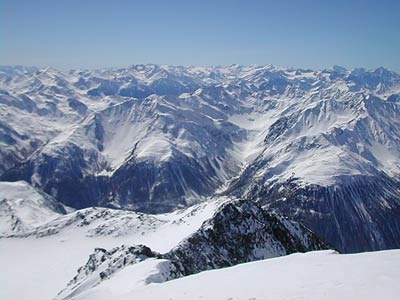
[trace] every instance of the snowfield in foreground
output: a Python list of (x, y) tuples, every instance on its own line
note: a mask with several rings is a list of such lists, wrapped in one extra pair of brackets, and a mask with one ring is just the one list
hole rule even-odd
[[(211, 217), (217, 206), (226, 200), (222, 198), (212, 202), (203, 203), (183, 210), (157, 216), (138, 214), (131, 212), (94, 208), (73, 212), (52, 221), (31, 231), (18, 231), (24, 237), (16, 238), (0, 238), (0, 265), (4, 271), (0, 273), (0, 300), (26, 299), (33, 300), (51, 300), (60, 292), (76, 273), (77, 269), (86, 262), (88, 255), (97, 247), (111, 248), (122, 245), (145, 244), (160, 252), (168, 251), (184, 238), (198, 229), (205, 220)], [(19, 207), (13, 204), (13, 211), (21, 215)], [(14, 204), (15, 197), (10, 197), (8, 203)], [(7, 235), (9, 227), (5, 227), (5, 232), (0, 231), (0, 233)], [(103, 216), (107, 213), (111, 215), (109, 220)]]
[[(234, 300), (293, 299), (398, 299), (400, 288), (398, 284), (400, 277), (400, 250), (389, 250), (385, 251), (343, 255), (332, 251), (319, 251), (302, 254), (294, 254), (287, 256), (243, 264), (228, 268), (204, 272), (183, 278), (162, 283), (151, 283), (147, 285), (141, 278), (150, 278), (155, 268), (162, 267), (162, 263), (150, 260), (127, 268), (105, 283), (74, 299), (78, 300), (95, 300), (162, 299), (170, 300), (203, 299), (214, 300), (229, 299)], [(148, 267), (146, 272), (144, 266)]]

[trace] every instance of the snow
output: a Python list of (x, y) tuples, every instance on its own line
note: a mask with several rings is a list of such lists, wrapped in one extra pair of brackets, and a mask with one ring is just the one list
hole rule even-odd
[(51, 208), (52, 202), (48, 199), (46, 199), (44, 195), (37, 192), (34, 188), (24, 181), (20, 181), (16, 182), (0, 182), (0, 235), (7, 235), (15, 233), (42, 225), (62, 215), (61, 213)]
[[(168, 261), (151, 259), (126, 267), (101, 283), (76, 295), (75, 300), (102, 299), (230, 299), (265, 299), (266, 294), (273, 299), (294, 299), (299, 296), (308, 299), (375, 299), (378, 295), (387, 299), (395, 299), (400, 291), (396, 282), (400, 279), (400, 250), (393, 250), (349, 255), (340, 255), (330, 251), (312, 252), (245, 264), (215, 271), (210, 271), (166, 282), (171, 266)], [(45, 300), (54, 298), (75, 275), (78, 267), (84, 265), (93, 249), (98, 247), (108, 249), (123, 245), (144, 244), (161, 253), (167, 252), (200, 227), (202, 223), (213, 215), (217, 207), (230, 199), (222, 197), (167, 214), (151, 215), (101, 208), (92, 208), (73, 212), (59, 217), (39, 226), (41, 232), (46, 232), (46, 228), (58, 231), (51, 235), (39, 237), (33, 234), (24, 238), (0, 238), (0, 264), (7, 272), (0, 273), (0, 298), (5, 300), (18, 299)], [(22, 188), (27, 184), (15, 183)]]
[(59, 291), (63, 289), (69, 280), (75, 275), (77, 267), (83, 264), (87, 259), (87, 255), (99, 244), (99, 240), (92, 240), (88, 239), (84, 241), (68, 237), (49, 237), (38, 239), (34, 238), (14, 239), (0, 239), (0, 263), (5, 271), (0, 274), (0, 298), (4, 300), (24, 299), (41, 300), (52, 299)]
[[(110, 209), (109, 219), (103, 216), (99, 219), (94, 218), (98, 214), (108, 209), (86, 209), (87, 213), (86, 222), (82, 222), (81, 217), (75, 218), (78, 213), (85, 215), (85, 210), (77, 211), (50, 221), (47, 225), (43, 225), (43, 231), (56, 228), (56, 224), (61, 224), (61, 230), (57, 233), (49, 236), (39, 237), (32, 236), (24, 238), (0, 238), (0, 265), (8, 272), (0, 272), (0, 299), (5, 300), (23, 299), (38, 300), (45, 300), (54, 298), (75, 275), (78, 268), (86, 263), (89, 254), (97, 247), (108, 249), (122, 245), (144, 244), (150, 247), (153, 251), (165, 253), (175, 246), (183, 239), (198, 229), (204, 221), (212, 216), (219, 205), (228, 199), (223, 197), (167, 214), (153, 215), (147, 215)], [(106, 230), (96, 234), (99, 228)], [(24, 282), (24, 289), (21, 288), (21, 282)], [(131, 217), (130, 221), (126, 221), (127, 217)], [(106, 234), (107, 229), (111, 232)]]
[(132, 150), (145, 135), (151, 123), (150, 119), (145, 119), (140, 122), (135, 121), (137, 117), (135, 114), (135, 105), (133, 101), (129, 101), (124, 103), (113, 106), (108, 109), (102, 114), (103, 126), (105, 129), (104, 146), (103, 153), (108, 160), (109, 164), (112, 169), (116, 169), (124, 162), (127, 157), (132, 154)]
[(156, 268), (154, 260), (141, 263), (128, 268), (107, 282), (74, 299), (85, 300), (94, 299), (98, 300), (105, 299), (125, 300), (132, 299), (171, 299), (175, 300), (198, 299), (216, 300), (225, 299), (245, 300), (254, 299), (324, 299), (328, 300), (347, 299), (357, 300), (380, 299), (398, 299), (400, 288), (398, 284), (400, 277), (400, 250), (389, 250), (385, 251), (346, 255), (338, 254), (332, 251), (322, 251), (297, 254), (239, 265), (223, 269), (203, 272), (198, 274), (166, 282), (143, 285), (138, 274), (145, 278)]
[(121, 297), (126, 296), (134, 290), (142, 288), (150, 284), (165, 282), (168, 278), (166, 275), (165, 277), (161, 274), (167, 273), (171, 267), (169, 260), (155, 259), (151, 258), (142, 262), (132, 265), (126, 267), (119, 272), (117, 276), (114, 276), (91, 289), (87, 290), (76, 296), (72, 299), (91, 299), (95, 300), (108, 299), (112, 299), (116, 297)]
[(268, 128), (276, 119), (269, 113), (263, 114), (256, 112), (255, 113), (245, 114), (237, 114), (230, 116), (229, 121), (230, 122), (246, 130), (248, 135), (245, 142), (241, 141), (236, 144), (236, 151), (239, 161), (241, 161), (245, 164), (247, 164), (254, 160), (264, 149), (264, 140), (266, 132)]
[(144, 146), (140, 147), (137, 152), (137, 157), (140, 158), (151, 158), (155, 157), (160, 161), (164, 161), (168, 160), (168, 158), (172, 156), (172, 151), (170, 142), (161, 136), (157, 137), (151, 137), (143, 139), (142, 142)]

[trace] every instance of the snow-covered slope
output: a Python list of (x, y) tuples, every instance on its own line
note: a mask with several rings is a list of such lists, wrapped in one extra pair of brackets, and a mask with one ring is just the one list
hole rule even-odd
[[(89, 259), (86, 264), (78, 269), (78, 273), (68, 284), (67, 288), (60, 292), (55, 299), (74, 299), (78, 295), (84, 293), (100, 284), (103, 280), (107, 280), (121, 269), (130, 266), (141, 263), (150, 258), (156, 257), (158, 254), (151, 251), (151, 249), (142, 245), (137, 246), (132, 246), (128, 247), (124, 246), (114, 248), (109, 251), (101, 248), (96, 248), (94, 253), (90, 255)], [(160, 282), (175, 278), (170, 275), (171, 271), (164, 275), (159, 274)], [(143, 276), (142, 280), (147, 283), (151, 283), (150, 278)]]
[[(0, 264), (7, 272), (0, 273), (0, 291), (1, 299), (8, 300), (16, 299), (49, 300), (54, 298), (61, 290), (65, 289), (69, 281), (75, 277), (79, 267), (85, 265), (89, 255), (97, 248), (106, 249), (110, 252), (113, 248), (122, 249), (129, 249), (126, 245), (145, 244), (155, 251), (161, 253), (167, 253), (182, 240), (199, 229), (204, 221), (212, 217), (218, 206), (230, 199), (224, 198), (218, 198), (167, 214), (151, 215), (120, 210), (101, 208), (90, 208), (68, 213), (37, 227), (19, 234), (12, 233), (12, 237), (0, 237)], [(121, 250), (113, 256), (125, 253)], [(21, 282), (24, 282), (24, 289), (21, 288)]]
[[(296, 252), (302, 252), (330, 248), (310, 231), (299, 224), (263, 210), (252, 202), (244, 201), (230, 201), (221, 205), (210, 219), (206, 220), (198, 230), (184, 239), (175, 247), (166, 253), (160, 254), (143, 245), (135, 246), (121, 246), (109, 250), (98, 248), (90, 255), (86, 264), (78, 269), (77, 274), (60, 293), (56, 299), (74, 299), (81, 297), (100, 285), (109, 285), (108, 281), (124, 270), (151, 258), (155, 258), (163, 260), (158, 265), (158, 272), (152, 271), (152, 276), (142, 278), (142, 282), (148, 283), (155, 282), (161, 282), (201, 272), (205, 270), (216, 269), (251, 261), (280, 256)], [(155, 261), (150, 264), (153, 269)]]
[(18, 234), (22, 234), (61, 216), (61, 215), (66, 213), (65, 207), (47, 195), (36, 190), (26, 182), (21, 181), (19, 182), (0, 182), (0, 237)]
[[(321, 240), (301, 225), (265, 211), (250, 202), (233, 200), (222, 197), (167, 214), (152, 215), (104, 208), (89, 208), (68, 213), (46, 223), (12, 236), (0, 238), (0, 263), (7, 271), (0, 276), (2, 299), (51, 299), (61, 291), (57, 299), (81, 297), (100, 286), (108, 286), (121, 274), (130, 274), (133, 267), (136, 271), (134, 279), (137, 285), (144, 285), (154, 282), (161, 282), (208, 269), (225, 267), (239, 263), (296, 252), (328, 248)], [(239, 243), (243, 243), (242, 251), (236, 251)], [(21, 280), (25, 282), (24, 289), (19, 288)], [(198, 249), (202, 249), (204, 255), (199, 255)], [(141, 244), (152, 247), (136, 246)], [(125, 290), (119, 287), (120, 292)]]
[(138, 280), (137, 273), (143, 278), (150, 276), (157, 268), (151, 260), (152, 266), (147, 266), (147, 273), (139, 268), (140, 264), (126, 269), (118, 274), (106, 284), (97, 287), (75, 298), (77, 300), (97, 300), (114, 299), (118, 300), (139, 299), (172, 299), (176, 300), (197, 299), (215, 300), (224, 299), (253, 300), (270, 299), (333, 299), (372, 300), (382, 298), (390, 300), (398, 299), (400, 289), (397, 283), (400, 278), (400, 250), (386, 251), (344, 255), (329, 251), (310, 252), (243, 264), (223, 269), (203, 272), (195, 275), (161, 283), (155, 283), (151, 280), (148, 285)]
[[(205, 220), (211, 218), (219, 206), (226, 201), (233, 201), (226, 197), (211, 198), (202, 203), (170, 213), (153, 215), (130, 211), (96, 207), (83, 209), (71, 212), (63, 215), (57, 214), (46, 220), (39, 223), (32, 224), (30, 228), (9, 234), (4, 234), (3, 237), (12, 238), (48, 238), (71, 237), (74, 239), (91, 239), (96, 240), (97, 238), (115, 240), (117, 245), (127, 243), (146, 244), (156, 251), (160, 252), (164, 252), (168, 251), (183, 239), (197, 230)], [(24, 212), (35, 212), (38, 208), (25, 205)], [(29, 222), (30, 218), (21, 218), (22, 221)], [(168, 235), (168, 239), (163, 238)]]
[(1, 181), (25, 180), (65, 204), (75, 208), (101, 206), (131, 209), (144, 212), (165, 212), (196, 203), (216, 194), (232, 195), (257, 201), (280, 213), (306, 224), (341, 251), (356, 251), (400, 247), (400, 184), (400, 75), (385, 69), (367, 70), (363, 69), (347, 70), (338, 66), (318, 71), (267, 66), (189, 67), (138, 65), (120, 69), (58, 71), (53, 69), (15, 68), (1, 67), (0, 72), (0, 165)]

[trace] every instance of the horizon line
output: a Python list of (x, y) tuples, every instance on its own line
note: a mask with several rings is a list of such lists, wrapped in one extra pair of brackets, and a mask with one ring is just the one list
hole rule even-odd
[(38, 70), (53, 69), (57, 71), (62, 71), (67, 72), (79, 70), (92, 71), (109, 70), (122, 69), (126, 69), (137, 66), (149, 66), (185, 68), (227, 68), (236, 66), (239, 67), (254, 67), (258, 68), (263, 67), (271, 67), (275, 69), (287, 69), (298, 70), (313, 71), (315, 72), (328, 70), (334, 68), (341, 68), (347, 71), (363, 70), (366, 71), (375, 71), (379, 69), (384, 69), (396, 73), (400, 75), (400, 71), (395, 70), (389, 67), (382, 66), (374, 67), (365, 67), (361, 66), (353, 67), (347, 67), (337, 64), (333, 64), (328, 67), (320, 68), (305, 67), (285, 66), (275, 65), (270, 63), (262, 64), (241, 64), (237, 63), (229, 64), (217, 64), (201, 65), (191, 64), (189, 65), (181, 64), (151, 63), (138, 63), (134, 64), (128, 64), (125, 66), (104, 66), (82, 67), (60, 67), (48, 65), (35, 65), (13, 64), (15, 65), (0, 64), (0, 68), (33, 68)]

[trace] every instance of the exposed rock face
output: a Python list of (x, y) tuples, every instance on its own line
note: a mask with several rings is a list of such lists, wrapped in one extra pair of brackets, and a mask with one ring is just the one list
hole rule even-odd
[(312, 232), (298, 223), (286, 219), (276, 214), (268, 213), (250, 201), (236, 201), (224, 204), (212, 218), (204, 223), (198, 231), (183, 241), (163, 257), (170, 259), (184, 275), (188, 275), (211, 269), (221, 268), (251, 261), (286, 255), (296, 252), (302, 252), (314, 250), (328, 249), (327, 245)]
[[(336, 184), (326, 186), (317, 184), (305, 185), (298, 182), (295, 177), (283, 182), (276, 182), (270, 185), (257, 184), (257, 181), (245, 186), (249, 189), (246, 193), (248, 201), (253, 201), (265, 206), (269, 210), (288, 216), (294, 220), (304, 224), (340, 251), (348, 253), (398, 248), (400, 243), (397, 238), (400, 234), (400, 183), (384, 174), (378, 174), (374, 176), (342, 176)], [(238, 188), (233, 194), (237, 193), (242, 189)]]
[(343, 178), (343, 183), (327, 187), (318, 185), (299, 186), (294, 183), (278, 185), (270, 189), (261, 190), (257, 197), (261, 203), (265, 204), (268, 209), (291, 216), (293, 219), (306, 225), (319, 235), (323, 237), (340, 251), (349, 253), (369, 250), (392, 249), (399, 247), (399, 242), (397, 238), (400, 234), (400, 183), (384, 176), (364, 176)]

